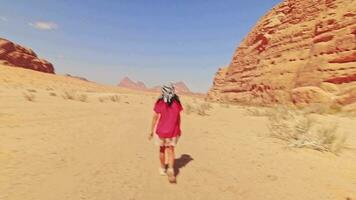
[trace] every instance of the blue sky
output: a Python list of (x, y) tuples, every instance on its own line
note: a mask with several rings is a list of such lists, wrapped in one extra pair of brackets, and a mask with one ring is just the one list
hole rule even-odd
[(94, 81), (106, 84), (115, 85), (125, 76), (145, 82), (148, 86), (152, 86), (171, 81), (183, 81), (194, 91), (205, 92), (210, 88), (214, 74), (219, 67), (230, 63), (234, 50), (260, 17), (277, 4), (280, 0), (188, 0), (116, 0), (97, 1), (91, 0), (63, 0), (59, 1), (51, 0), (2, 0), (0, 10), (0, 36), (33, 49), (37, 54), (53, 63), (58, 74), (68, 73), (75, 75), (82, 76)]

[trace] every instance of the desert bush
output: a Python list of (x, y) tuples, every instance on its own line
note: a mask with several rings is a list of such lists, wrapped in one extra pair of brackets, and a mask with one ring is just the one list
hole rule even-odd
[(184, 107), (185, 113), (189, 115), (189, 114), (194, 113), (195, 113), (201, 116), (205, 116), (208, 115), (207, 111), (211, 109), (212, 109), (212, 105), (210, 103), (204, 102), (204, 103), (188, 104), (190, 103), (185, 104)]
[(27, 89), (28, 92), (35, 93), (38, 91), (34, 89)]
[(82, 102), (87, 102), (88, 98), (89, 97), (85, 94), (81, 94), (77, 96), (77, 99)]
[(49, 95), (52, 96), (56, 96), (58, 95), (54, 92), (50, 92)]
[(246, 110), (247, 114), (253, 116), (269, 116), (270, 114), (270, 112), (265, 108), (248, 107), (247, 107)]
[(197, 102), (195, 109), (196, 113), (197, 114), (203, 116), (208, 115), (207, 110), (208, 112), (211, 108), (212, 110), (212, 106), (209, 102), (205, 102), (199, 103)]
[(190, 104), (186, 104), (184, 107), (185, 113), (189, 115), (190, 114), (192, 113), (194, 109), (192, 105)]
[(302, 112), (295, 110), (288, 109), (287, 107), (280, 107), (270, 111), (269, 116), (269, 124), (270, 136), (281, 140), (286, 141), (289, 147), (304, 148), (308, 148), (316, 150), (323, 152), (327, 152), (338, 153), (344, 146), (346, 140), (345, 136), (338, 133), (338, 128), (337, 124), (328, 124), (326, 125), (316, 121), (309, 116)]
[(104, 101), (105, 103), (105, 98), (104, 97), (100, 97), (98, 98), (99, 102), (103, 103)]
[(120, 102), (120, 97), (117, 95), (113, 95), (109, 97), (112, 102)]
[(63, 95), (61, 96), (65, 99), (72, 100), (75, 100), (76, 94), (77, 93), (73, 90), (69, 91), (64, 91)]
[(35, 99), (35, 95), (33, 93), (25, 92), (24, 91), (23, 95), (26, 100), (29, 101), (33, 102)]
[(220, 103), (220, 107), (225, 108), (230, 108), (230, 105), (227, 103)]
[(98, 98), (99, 102), (103, 102), (102, 103), (107, 101), (116, 102), (120, 102), (121, 100), (121, 98), (117, 95), (111, 95), (107, 96), (103, 96)]
[(201, 116), (204, 116), (208, 115), (207, 112), (208, 108), (205, 107), (201, 104), (202, 105), (198, 105), (196, 108), (196, 113)]
[(71, 91), (64, 91), (62, 95), (63, 98), (67, 100), (76, 100), (82, 102), (87, 102), (88, 100), (88, 96), (85, 94), (79, 94), (75, 91), (73, 90), (69, 90)]
[(207, 102), (203, 102), (205, 103), (200, 104), (200, 107), (205, 110), (209, 110), (213, 108), (212, 107), (211, 103)]

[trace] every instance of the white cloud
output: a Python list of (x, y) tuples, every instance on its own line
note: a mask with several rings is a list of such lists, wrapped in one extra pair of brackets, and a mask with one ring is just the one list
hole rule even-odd
[(34, 28), (41, 30), (54, 30), (58, 28), (58, 25), (56, 23), (52, 22), (42, 21), (37, 21), (39, 22), (30, 23), (28, 24)]
[(0, 21), (8, 21), (8, 19), (6, 17), (2, 16), (0, 16)]

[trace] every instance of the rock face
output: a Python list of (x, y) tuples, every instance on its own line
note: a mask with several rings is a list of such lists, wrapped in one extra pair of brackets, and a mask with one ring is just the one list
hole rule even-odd
[(209, 98), (220, 101), (224, 101), (222, 93), (224, 85), (225, 82), (224, 82), (228, 68), (228, 66), (224, 67), (219, 68), (215, 75), (213, 82), (213, 87), (209, 90), (208, 95)]
[(52, 64), (45, 60), (41, 59), (38, 58), (35, 52), (34, 53), (31, 49), (24, 47), (23, 47), (8, 40), (1, 38), (0, 39), (0, 60), (3, 60), (3, 62), (11, 66), (20, 67), (34, 70), (49, 73), (54, 73), (54, 68)]
[[(311, 102), (336, 101), (341, 97), (345, 98), (347, 91), (354, 91), (356, 87), (356, 0), (286, 0), (275, 7), (260, 20), (238, 47), (229, 66), (218, 70), (213, 85), (208, 94), (208, 99), (219, 101), (239, 102), (264, 105), (268, 104), (298, 102), (306, 103)], [(338, 92), (325, 91), (325, 87), (332, 88)], [(348, 97), (344, 102), (352, 103), (352, 97)]]

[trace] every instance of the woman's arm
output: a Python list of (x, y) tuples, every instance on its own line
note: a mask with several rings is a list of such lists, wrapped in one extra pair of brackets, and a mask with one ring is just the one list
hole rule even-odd
[(155, 113), (154, 114), (152, 120), (151, 131), (148, 137), (149, 140), (152, 139), (155, 129), (159, 116), (159, 114)]

